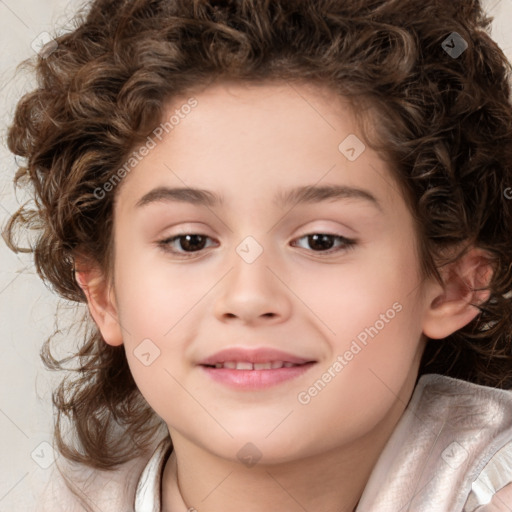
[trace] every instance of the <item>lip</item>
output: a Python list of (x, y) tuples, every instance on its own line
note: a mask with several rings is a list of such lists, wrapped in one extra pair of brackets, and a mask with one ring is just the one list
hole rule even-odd
[(201, 365), (209, 365), (213, 366), (217, 363), (222, 363), (230, 361), (240, 362), (263, 363), (274, 361), (278, 361), (289, 362), (295, 364), (304, 364), (310, 362), (314, 362), (314, 360), (304, 358), (282, 351), (271, 348), (247, 349), (243, 348), (232, 347), (220, 351), (206, 358), (199, 363)]
[[(259, 390), (269, 388), (302, 375), (315, 365), (316, 361), (271, 348), (247, 349), (233, 347), (220, 351), (206, 358), (199, 363), (200, 367), (211, 379), (235, 390)], [(259, 370), (241, 370), (226, 368), (214, 368), (215, 363), (234, 362), (267, 363), (274, 361), (279, 361), (292, 363), (298, 366)]]

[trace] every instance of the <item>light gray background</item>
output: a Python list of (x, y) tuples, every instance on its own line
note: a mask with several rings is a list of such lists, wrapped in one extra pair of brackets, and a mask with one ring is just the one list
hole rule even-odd
[[(30, 256), (14, 254), (0, 241), (0, 336), (1, 343), (0, 370), (1, 380), (0, 409), (0, 454), (1, 459), (0, 480), (0, 512), (10, 512), (14, 510), (31, 510), (38, 492), (37, 482), (45, 482), (50, 471), (44, 467), (51, 464), (54, 455), (50, 446), (52, 439), (52, 423), (51, 390), (60, 377), (45, 370), (38, 355), (42, 342), (54, 331), (54, 315), (58, 302), (57, 297), (46, 288), (36, 274)], [(69, 21), (82, 2), (58, 0), (0, 0), (0, 222), (1, 226), (24, 198), (14, 196), (12, 180), (16, 167), (13, 156), (7, 151), (5, 142), (6, 130), (19, 97), (33, 85), (32, 79), (21, 73), (15, 76), (15, 67), (24, 59), (35, 54), (30, 44), (40, 33), (45, 32), (55, 35), (57, 30), (70, 28)], [(484, 0), (487, 11), (495, 17), (492, 35), (511, 60), (512, 56), (512, 0)]]

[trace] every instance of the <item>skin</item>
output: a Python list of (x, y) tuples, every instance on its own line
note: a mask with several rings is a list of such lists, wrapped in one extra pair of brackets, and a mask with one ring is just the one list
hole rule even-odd
[[(468, 303), (488, 297), (469, 290), (489, 277), (485, 254), (474, 248), (454, 266), (443, 270), (444, 284), (421, 277), (414, 221), (384, 160), (368, 146), (355, 161), (349, 161), (337, 147), (350, 133), (365, 141), (348, 104), (329, 90), (309, 85), (221, 83), (209, 87), (195, 95), (199, 105), (134, 168), (116, 191), (114, 226), (114, 272), (111, 280), (94, 264), (77, 273), (77, 279), (86, 292), (90, 310), (107, 344), (125, 346), (129, 365), (142, 395), (168, 426), (176, 452), (168, 461), (163, 476), (163, 511), (173, 510), (176, 470), (184, 503), (203, 512), (283, 510), (291, 512), (309, 510), (346, 512), (354, 510), (377, 460), (412, 395), (426, 338), (442, 339), (470, 322), (479, 311)], [(275, 348), (318, 361), (306, 374), (264, 391), (234, 391), (210, 379), (196, 364), (203, 358), (229, 346)], [(273, 204), (274, 192), (299, 185), (344, 185), (366, 190), (378, 200), (380, 208), (356, 197), (286, 207)], [(402, 308), (307, 405), (299, 402), (297, 394), (307, 389), (350, 348), (352, 341), (398, 302)], [(203, 188), (223, 195), (225, 206), (211, 207), (161, 200), (137, 207), (142, 196), (159, 186)], [(187, 232), (209, 236), (202, 249), (185, 260), (186, 242), (167, 244), (181, 255), (164, 250), (158, 242)], [(330, 247), (342, 249), (327, 256), (308, 241), (307, 234), (327, 233), (357, 240), (351, 249), (332, 238)], [(235, 250), (248, 235), (254, 238), (264, 252), (249, 264)], [(145, 338), (160, 349), (160, 355), (147, 367), (133, 352)], [(257, 447), (262, 457), (255, 466), (246, 467), (236, 454), (249, 441)], [(188, 100), (185, 96), (170, 103), (165, 119)]]

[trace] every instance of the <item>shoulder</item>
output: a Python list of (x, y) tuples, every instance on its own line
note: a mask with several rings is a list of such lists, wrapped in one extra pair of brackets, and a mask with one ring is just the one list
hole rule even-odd
[(437, 413), (440, 436), (447, 448), (443, 451), (441, 456), (467, 490), (464, 512), (487, 512), (503, 510), (512, 510), (512, 391), (474, 384), (469, 382), (437, 375), (425, 375), (419, 380), (417, 410), (431, 418)]
[(493, 409), (497, 412), (502, 412), (509, 415), (512, 411), (512, 390), (501, 389), (477, 384), (467, 381), (436, 374), (425, 374), (419, 378), (410, 403), (421, 402), (424, 407), (428, 408), (429, 404), (435, 402), (436, 408), (440, 402), (447, 404), (451, 402), (456, 404), (458, 408), (470, 407), (471, 409), (478, 408), (487, 413)]
[(478, 476), (472, 483), (472, 489), (466, 504), (465, 512), (489, 512), (508, 511), (512, 510), (512, 440), (498, 450), (482, 469)]
[(407, 407), (379, 458), (362, 496), (359, 511), (393, 512), (403, 507), (420, 512), (435, 510), (446, 510), (461, 512), (476, 512), (478, 507), (489, 504), (494, 497), (499, 499), (511, 490), (503, 490), (512, 480), (512, 391), (493, 388), (434, 374), (420, 376)]

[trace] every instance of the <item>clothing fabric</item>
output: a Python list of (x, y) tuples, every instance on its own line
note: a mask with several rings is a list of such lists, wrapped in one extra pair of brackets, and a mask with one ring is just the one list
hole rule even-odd
[[(439, 375), (429, 374), (421, 376), (417, 383), (410, 401), (375, 465), (357, 507), (356, 512), (492, 512), (512, 509), (512, 391), (501, 390)], [(65, 474), (75, 482), (76, 494), (86, 499), (92, 512), (194, 512), (183, 500), (178, 488), (176, 459), (168, 433), (166, 437), (157, 439), (145, 456), (134, 460), (118, 471), (97, 471), (68, 467)], [(40, 498), (41, 507), (35, 512), (82, 512), (87, 510), (64, 486), (53, 483)], [(162, 510), (161, 498), (163, 469), (172, 481), (165, 486), (170, 501), (167, 511)]]
[[(478, 507), (489, 504), (493, 498), (512, 509), (512, 501), (504, 502), (497, 493), (512, 482), (512, 392), (478, 385), (439, 375), (429, 374), (420, 377), (407, 407), (378, 460), (358, 504), (356, 512), (475, 512)], [(138, 483), (135, 501), (135, 512), (161, 512), (161, 480), (164, 464), (173, 451), (170, 439), (166, 437), (160, 444), (144, 469)], [(179, 494), (174, 466), (170, 512), (191, 512)]]

